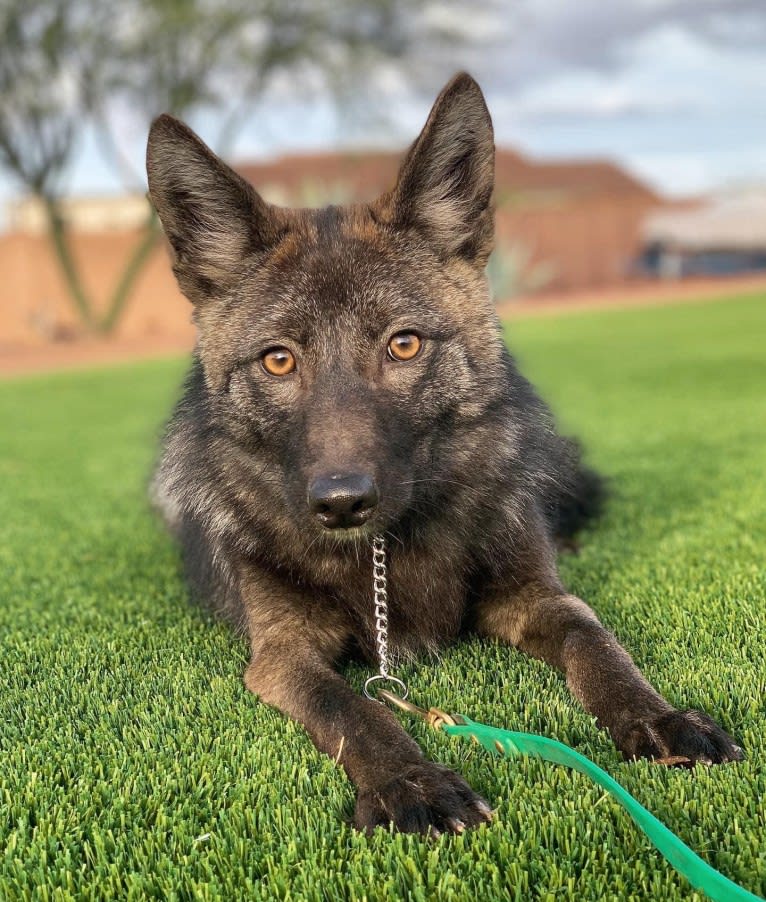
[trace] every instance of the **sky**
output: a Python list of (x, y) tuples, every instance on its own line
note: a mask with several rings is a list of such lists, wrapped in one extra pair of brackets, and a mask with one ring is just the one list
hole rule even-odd
[[(468, 4), (457, 22), (467, 37), (465, 49), (434, 67), (433, 74), (417, 92), (401, 74), (384, 70), (376, 80), (376, 99), (389, 115), (361, 120), (340, 113), (330, 99), (315, 95), (306, 101), (288, 80), (278, 84), (242, 126), (232, 156), (240, 160), (337, 147), (406, 147), (422, 126), (432, 101), (449, 69), (467, 68), (482, 84), (493, 117), (497, 142), (541, 158), (602, 157), (613, 159), (664, 193), (674, 196), (714, 191), (722, 187), (766, 183), (766, 0), (496, 0), (492, 8), (479, 14)], [(123, 184), (102, 155), (93, 136), (85, 133), (67, 182), (73, 193), (92, 194), (119, 192)], [(141, 172), (146, 128), (127, 117), (120, 138), (136, 172)], [(216, 133), (214, 114), (208, 114), (191, 123), (211, 143)], [(444, 22), (451, 14), (445, 6), (431, 2), (425, 14)], [(16, 193), (15, 187), (0, 174), (0, 200)]]

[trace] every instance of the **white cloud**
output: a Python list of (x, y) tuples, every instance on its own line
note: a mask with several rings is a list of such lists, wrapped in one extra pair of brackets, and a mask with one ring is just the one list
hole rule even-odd
[(677, 152), (628, 154), (623, 161), (633, 172), (671, 196), (697, 195), (711, 193), (722, 187), (752, 186), (757, 185), (766, 186), (766, 171), (763, 154), (760, 150), (745, 149), (736, 151), (706, 152)]

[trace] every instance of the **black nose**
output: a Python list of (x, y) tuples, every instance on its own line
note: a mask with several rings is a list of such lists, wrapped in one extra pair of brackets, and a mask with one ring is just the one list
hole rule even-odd
[(308, 492), (309, 509), (327, 529), (346, 528), (362, 525), (372, 516), (379, 501), (379, 494), (374, 480), (369, 476), (361, 474), (320, 476), (311, 482)]

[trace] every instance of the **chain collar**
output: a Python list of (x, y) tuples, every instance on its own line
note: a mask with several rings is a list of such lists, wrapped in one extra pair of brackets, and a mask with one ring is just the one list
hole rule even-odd
[(386, 682), (395, 686), (403, 693), (402, 697), (407, 698), (408, 690), (403, 681), (389, 673), (388, 640), (388, 605), (387, 582), (387, 559), (385, 539), (383, 535), (375, 535), (373, 539), (372, 549), (373, 567), (373, 592), (377, 655), (378, 655), (378, 673), (368, 678), (364, 685), (364, 692), (367, 697), (374, 700), (379, 700), (372, 693), (370, 687), (377, 682)]

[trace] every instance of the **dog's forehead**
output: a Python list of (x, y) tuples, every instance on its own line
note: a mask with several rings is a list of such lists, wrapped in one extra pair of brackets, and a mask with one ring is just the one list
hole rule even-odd
[(349, 227), (340, 213), (322, 211), (316, 215), (316, 229), (287, 241), (270, 262), (265, 273), (265, 282), (258, 285), (258, 293), (263, 302), (262, 322), (303, 330), (325, 329), (332, 323), (346, 323), (372, 335), (391, 322), (412, 316), (429, 321), (440, 322), (438, 285), (432, 284), (423, 271), (371, 228), (361, 233)]

